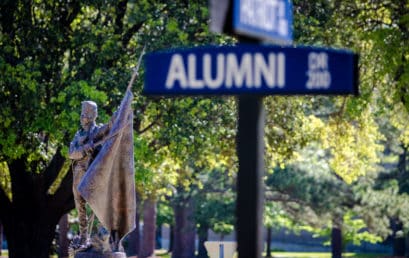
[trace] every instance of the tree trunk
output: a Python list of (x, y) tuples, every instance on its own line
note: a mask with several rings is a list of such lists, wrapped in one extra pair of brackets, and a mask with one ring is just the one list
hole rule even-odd
[(180, 202), (175, 204), (174, 207), (175, 224), (174, 229), (174, 242), (172, 254), (172, 258), (194, 258), (195, 248), (195, 225), (193, 217), (194, 215), (194, 208), (193, 201), (190, 197), (186, 202)]
[(64, 214), (61, 218), (59, 222), (59, 236), (58, 243), (59, 241), (58, 256), (60, 258), (68, 258), (69, 254), (68, 251), (69, 245), (69, 241), (67, 235), (69, 229), (68, 218), (68, 214)]
[(198, 235), (199, 239), (198, 248), (198, 253), (197, 258), (207, 258), (208, 256), (207, 250), (206, 249), (204, 245), (204, 241), (205, 243), (208, 239), (208, 235), (209, 225), (205, 224), (201, 224), (198, 229)]
[(139, 253), (138, 258), (154, 257), (155, 246), (156, 220), (156, 197), (148, 197), (144, 202), (143, 207), (143, 228), (141, 246), (140, 244), (141, 249)]
[(334, 225), (332, 228), (331, 239), (332, 258), (342, 258), (342, 233), (340, 227)]
[(271, 249), (272, 233), (272, 227), (268, 227), (267, 230), (266, 248), (267, 249), (266, 252), (266, 258), (270, 258), (272, 257), (271, 253)]
[(136, 192), (135, 191), (136, 197), (136, 205), (135, 222), (136, 226), (135, 229), (128, 234), (123, 242), (123, 245), (127, 256), (137, 256), (139, 252), (140, 242), (140, 226), (139, 228), (140, 220), (140, 214), (141, 208), (140, 210), (141, 201), (138, 193)]
[[(403, 232), (403, 226), (401, 222), (395, 219), (393, 220), (392, 220), (393, 240), (393, 255), (396, 256), (405, 256), (406, 243), (405, 238), (405, 234), (401, 233)], [(397, 232), (401, 232), (400, 234)]]
[(169, 232), (169, 240), (168, 253), (171, 253), (173, 251), (174, 239), (174, 226), (172, 225), (170, 225)]
[(8, 242), (9, 258), (24, 258), (28, 257), (45, 258), (49, 258), (51, 245), (55, 235), (55, 229), (62, 215), (74, 208), (74, 203), (72, 191), (72, 174), (68, 172), (57, 191), (52, 195), (48, 193), (49, 187), (55, 179), (61, 169), (65, 159), (58, 151), (47, 168), (43, 173), (37, 174), (26, 171), (24, 159), (16, 161), (9, 165), (10, 176), (12, 185), (12, 197), (14, 201), (10, 202), (4, 191), (0, 191), (0, 219), (3, 224), (6, 237)]
[(158, 249), (162, 249), (162, 225), (157, 225), (156, 230), (156, 244), (155, 248)]
[(2, 254), (3, 238), (3, 227), (0, 221), (0, 257)]
[[(50, 254), (50, 249), (52, 241), (54, 237), (55, 229), (58, 219), (43, 212), (36, 212), (37, 214), (33, 217), (42, 216), (42, 218), (23, 218), (22, 213), (13, 212), (14, 218), (5, 221), (4, 229), (8, 240), (9, 257), (12, 258), (35, 257), (42, 258), (48, 258)], [(28, 217), (33, 216), (33, 213), (26, 213), (25, 216)]]
[[(403, 232), (403, 226), (402, 222), (399, 219), (395, 218), (391, 220), (391, 225), (393, 233), (393, 254), (396, 256), (404, 256), (406, 247), (405, 235)], [(398, 164), (398, 168), (399, 178), (405, 178), (407, 174), (407, 160), (406, 162), (408, 152), (408, 148), (401, 144), (403, 151), (399, 156)]]

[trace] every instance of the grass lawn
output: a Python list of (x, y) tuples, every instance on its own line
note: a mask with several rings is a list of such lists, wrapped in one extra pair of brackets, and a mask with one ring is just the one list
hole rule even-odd
[[(298, 252), (273, 252), (273, 258), (331, 258), (331, 253), (321, 253), (323, 252), (318, 253)], [(386, 256), (387, 255), (379, 254), (360, 254), (350, 253), (347, 253), (343, 254), (343, 257), (348, 258), (381, 258)]]
[[(273, 258), (331, 258), (331, 253), (319, 252), (320, 253), (300, 252), (273, 252)], [(382, 258), (389, 255), (385, 254), (361, 254), (349, 253), (345, 253), (342, 257), (349, 258)], [(165, 251), (159, 250), (156, 253), (157, 256), (161, 258), (168, 258), (172, 257)], [(237, 258), (237, 254), (236, 256), (233, 258)]]
[[(331, 258), (331, 254), (329, 253), (321, 253), (323, 252), (318, 253), (298, 252), (273, 252), (273, 258)], [(382, 258), (389, 255), (385, 254), (363, 254), (347, 253), (342, 255), (345, 258)], [(163, 250), (157, 250), (156, 253), (157, 257), (164, 258), (170, 258), (171, 256), (170, 254)], [(2, 250), (2, 254), (0, 258), (8, 258), (7, 251), (8, 250)], [(56, 254), (55, 256), (50, 256), (50, 258), (57, 258)], [(235, 258), (238, 256), (236, 254)]]

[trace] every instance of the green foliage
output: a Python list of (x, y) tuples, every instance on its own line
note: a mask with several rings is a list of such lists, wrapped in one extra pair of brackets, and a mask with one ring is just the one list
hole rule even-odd
[(173, 224), (174, 215), (172, 207), (169, 206), (168, 203), (164, 202), (165, 201), (160, 201), (159, 203), (158, 201), (157, 212), (157, 219), (156, 223), (158, 226), (161, 225), (165, 224), (169, 225)]
[(343, 218), (343, 224), (342, 231), (343, 243), (347, 244), (348, 243), (352, 243), (355, 245), (360, 245), (362, 241), (373, 243), (381, 242), (383, 239), (379, 236), (372, 234), (367, 231), (367, 226), (364, 220), (357, 218), (357, 214), (351, 212), (347, 212)]
[(213, 225), (212, 229), (215, 233), (220, 234), (223, 236), (226, 235), (231, 234), (229, 233), (233, 232), (234, 226), (231, 224), (230, 224), (223, 222), (215, 222)]
[(0, 187), (2, 191), (4, 191), (9, 200), (12, 201), (11, 181), (11, 180), (8, 166), (6, 162), (0, 162)]
[(389, 235), (389, 218), (399, 217), (402, 221), (406, 221), (406, 216), (400, 213), (406, 207), (407, 199), (402, 196), (397, 196), (397, 187), (388, 186), (383, 190), (376, 189), (376, 184), (369, 178), (376, 178), (377, 173), (370, 174), (365, 177), (361, 177), (354, 184), (348, 184), (332, 171), (330, 161), (327, 156), (329, 152), (322, 149), (317, 144), (306, 147), (297, 154), (297, 159), (287, 163), (284, 169), (277, 168), (268, 175), (266, 181), (266, 199), (265, 226), (284, 227), (296, 232), (303, 230), (316, 232), (318, 236), (326, 235), (330, 237), (332, 223), (337, 222), (341, 228), (345, 243), (351, 241), (358, 244), (362, 241), (380, 241)]
[(382, 138), (381, 134), (378, 131), (377, 125), (368, 112), (363, 112), (359, 118), (355, 121), (335, 120), (330, 120), (327, 126), (322, 132), (322, 139), (325, 148), (329, 149), (332, 156), (330, 160), (331, 167), (346, 183), (351, 183), (361, 176), (374, 171), (376, 163), (380, 162), (378, 155), (383, 149), (382, 145), (379, 143)]
[[(345, 213), (342, 219), (342, 224), (341, 228), (343, 249), (350, 243), (359, 246), (362, 242), (377, 243), (383, 240), (381, 237), (371, 233), (367, 229), (367, 224), (355, 214), (350, 211)], [(307, 226), (303, 228), (303, 229), (314, 233), (314, 237), (323, 237), (328, 240), (323, 244), (330, 245), (331, 241), (331, 236), (332, 226), (330, 222), (327, 227), (318, 229)]]
[(195, 213), (195, 218), (196, 224), (204, 229), (212, 229), (215, 233), (220, 234), (222, 238), (232, 232), (234, 228), (235, 192), (231, 190), (234, 183), (228, 172), (224, 170), (214, 170), (210, 171), (203, 171), (198, 178), (201, 184), (200, 189), (194, 196), (196, 202)]
[(66, 160), (68, 161), (65, 161), (63, 166), (59, 173), (59, 175), (49, 188), (47, 193), (51, 195), (55, 194), (55, 193), (58, 189), (60, 186), (62, 181), (65, 177), (69, 171), (70, 166), (72, 165), (71, 160)]
[[(57, 3), (44, 0), (25, 3), (6, 1), (0, 5), (3, 16), (0, 33), (1, 45), (0, 72), (5, 75), (0, 83), (0, 105), (3, 119), (0, 123), (0, 159), (9, 162), (20, 158), (27, 162), (27, 170), (37, 174), (43, 171), (59, 147), (65, 155), (70, 140), (78, 127), (81, 100), (92, 99), (99, 105), (99, 121), (105, 122), (115, 109), (121, 99), (130, 76), (130, 67), (134, 67), (144, 44), (148, 51), (170, 47), (214, 43), (232, 43), (232, 39), (209, 33), (207, 4), (203, 3), (127, 1), (61, 1)], [(220, 99), (216, 100), (193, 98), (173, 100), (153, 100), (141, 95), (143, 82), (139, 80), (134, 86), (135, 132), (135, 154), (138, 188), (147, 194), (156, 192), (170, 194), (167, 184), (174, 184), (180, 176), (177, 172), (189, 162), (217, 164), (231, 162), (230, 151), (234, 136), (233, 127), (234, 111), (224, 103), (233, 101)], [(5, 8), (18, 19), (7, 19)], [(215, 152), (209, 150), (210, 146), (217, 148)], [(226, 141), (218, 141), (227, 135)], [(140, 79), (144, 72), (141, 67)], [(14, 31), (10, 28), (20, 28)]]
[[(99, 104), (102, 121), (107, 119), (105, 108), (112, 112), (113, 106), (117, 105), (119, 97), (118, 88), (124, 88), (126, 83), (122, 71), (126, 70), (126, 62), (131, 55), (122, 56), (126, 50), (120, 43), (123, 39), (118, 36), (123, 32), (112, 29), (122, 21), (118, 19), (116, 24), (100, 22), (108, 19), (112, 15), (119, 18), (119, 10), (111, 9), (117, 4), (113, 1), (97, 7), (94, 2), (61, 1), (57, 3), (46, 1), (38, 1), (24, 3), (5, 1), (0, 6), (3, 15), (13, 14), (16, 18), (2, 19), (1, 36), (0, 72), (5, 75), (0, 83), (0, 100), (4, 119), (0, 126), (0, 159), (10, 162), (17, 159), (26, 160), (27, 170), (36, 173), (42, 172), (58, 147), (64, 146), (63, 152), (66, 152), (66, 146), (78, 127), (73, 125), (79, 124), (80, 101), (87, 99), (93, 99)], [(19, 30), (9, 31), (12, 27)], [(111, 81), (106, 79), (115, 76)], [(100, 83), (101, 76), (104, 81)]]

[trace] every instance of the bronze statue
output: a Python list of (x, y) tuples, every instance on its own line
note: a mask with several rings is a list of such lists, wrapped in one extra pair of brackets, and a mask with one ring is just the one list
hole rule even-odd
[[(121, 239), (135, 227), (135, 215), (136, 209), (134, 175), (133, 124), (133, 112), (131, 106), (133, 97), (131, 91), (132, 84), (136, 78), (145, 48), (144, 47), (135, 68), (123, 99), (118, 109), (106, 125), (96, 125), (97, 111), (97, 104), (92, 101), (83, 101), (80, 120), (81, 127), (75, 135), (69, 149), (69, 157), (73, 162), (73, 189), (75, 204), (79, 218), (79, 236), (76, 243), (72, 244), (75, 253), (75, 258), (90, 257), (125, 257), (124, 253), (118, 253)], [(88, 224), (93, 224), (88, 221), (86, 213), (86, 204), (88, 204), (102, 226), (91, 242), (89, 239)], [(106, 244), (108, 237), (110, 241)]]
[(79, 231), (80, 241), (77, 247), (84, 250), (90, 246), (88, 234), (88, 221), (86, 211), (86, 202), (77, 189), (89, 166), (94, 157), (99, 153), (100, 146), (94, 146), (94, 142), (102, 141), (108, 134), (110, 129), (111, 129), (114, 116), (107, 125), (96, 125), (96, 119), (98, 114), (96, 102), (90, 101), (83, 101), (80, 119), (81, 128), (76, 133), (73, 140), (70, 145), (69, 152), (69, 157), (73, 162), (73, 191), (76, 210), (77, 208), (79, 223)]
[[(133, 96), (130, 90), (137, 73), (137, 69), (133, 75), (120, 106), (107, 124), (98, 126), (95, 122), (97, 115), (97, 104), (92, 101), (83, 101), (80, 120), (81, 126), (70, 145), (69, 157), (73, 162), (73, 190), (75, 203), (79, 218), (79, 236), (71, 245), (75, 254), (75, 258), (88, 257), (114, 257), (125, 257), (119, 255), (120, 240), (135, 227), (135, 213), (136, 209), (134, 176), (133, 127), (133, 112), (131, 106)], [(87, 218), (86, 211), (86, 204), (88, 204), (102, 226), (90, 241), (88, 227), (90, 223)], [(109, 244), (105, 243), (109, 237)], [(103, 256), (107, 252), (112, 253)]]

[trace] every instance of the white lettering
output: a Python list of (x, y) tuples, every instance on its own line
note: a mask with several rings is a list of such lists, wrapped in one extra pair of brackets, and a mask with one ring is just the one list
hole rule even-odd
[(320, 88), (324, 89), (328, 89), (331, 83), (331, 76), (329, 72), (327, 71), (323, 71), (325, 72), (307, 72), (308, 78), (307, 84), (306, 85), (307, 89), (320, 89)]
[(180, 54), (176, 54), (172, 56), (170, 66), (167, 75), (167, 77), (165, 85), (167, 89), (169, 89), (173, 88), (176, 81), (180, 81), (179, 82), (181, 88), (186, 88), (187, 86), (187, 79), (182, 56)]
[(204, 87), (204, 82), (201, 80), (197, 79), (196, 72), (197, 68), (196, 67), (196, 56), (193, 54), (189, 54), (188, 57), (188, 83), (191, 88), (196, 89), (200, 89)]
[(281, 35), (286, 36), (288, 35), (288, 23), (285, 11), (286, 4), (284, 0), (240, 0), (240, 22), (247, 25), (268, 31), (272, 31), (276, 32)]
[(282, 53), (278, 53), (278, 59), (277, 64), (278, 69), (277, 76), (277, 85), (279, 88), (283, 88), (285, 85), (285, 55)]
[[(240, 56), (234, 53), (220, 53), (215, 56), (208, 53), (203, 54), (202, 58), (196, 54), (191, 53), (184, 60), (182, 54), (175, 54), (171, 56), (169, 69), (166, 78), (165, 87), (168, 89), (178, 86), (183, 89), (202, 89), (207, 88), (213, 90), (217, 89), (223, 86), (229, 89), (233, 87), (238, 88), (246, 87), (247, 88), (258, 88), (265, 87), (272, 88), (277, 87), (282, 89), (285, 85), (285, 57), (284, 53), (272, 53), (266, 55), (262, 53), (244, 53)], [(307, 82), (306, 88), (314, 87), (319, 82), (323, 84), (324, 77), (317, 79), (310, 70), (307, 74), (311, 78), (311, 82)]]
[(261, 82), (262, 77), (263, 77), (268, 87), (273, 88), (275, 85), (276, 71), (275, 66), (275, 62), (276, 56), (274, 53), (270, 53), (268, 57), (268, 66), (266, 63), (264, 58), (262, 54), (258, 53), (256, 53), (254, 57), (254, 85), (257, 89), (261, 87), (262, 80)]
[(318, 53), (313, 52), (308, 55), (308, 69), (307, 73), (308, 79), (306, 85), (306, 89), (328, 89), (331, 84), (331, 75), (329, 71), (328, 60), (328, 56), (326, 52)]
[(247, 87), (251, 87), (252, 83), (252, 58), (251, 54), (247, 53), (243, 54), (240, 65), (238, 63), (237, 56), (231, 53), (227, 54), (226, 73), (225, 84), (227, 88), (231, 88), (234, 85), (239, 88), (241, 88), (245, 79), (245, 83)]
[(225, 59), (223, 54), (218, 54), (217, 57), (216, 75), (215, 79), (212, 78), (211, 59), (211, 55), (209, 54), (205, 54), (203, 58), (203, 76), (205, 85), (206, 85), (211, 89), (216, 89), (220, 87), (223, 82), (224, 78), (225, 69)]
[(328, 58), (326, 53), (315, 53), (313, 52), (309, 54), (308, 61), (309, 69), (313, 70), (324, 69), (328, 69)]

